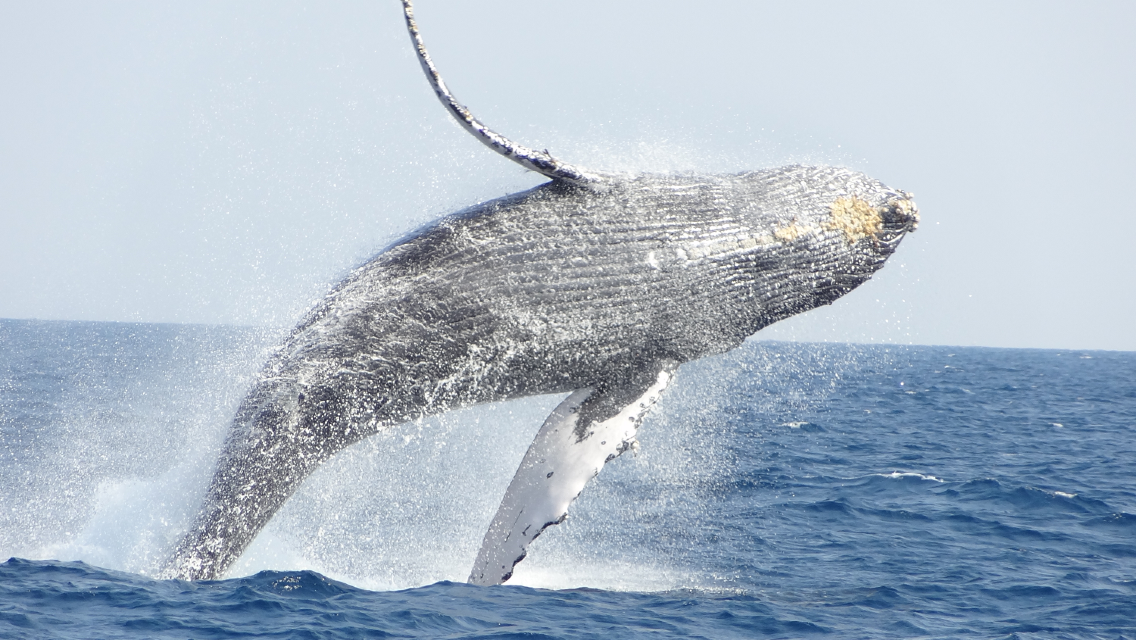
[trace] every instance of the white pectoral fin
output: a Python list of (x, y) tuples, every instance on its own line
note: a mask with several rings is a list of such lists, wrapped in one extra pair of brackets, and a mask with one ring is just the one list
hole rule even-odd
[[(664, 367), (644, 393), (637, 393), (621, 389), (606, 393), (588, 389), (576, 391), (560, 404), (544, 423), (522, 461), (485, 536), (468, 581), (473, 584), (490, 585), (503, 583), (511, 577), (514, 566), (525, 557), (529, 545), (546, 527), (563, 522), (569, 506), (590, 479), (597, 475), (604, 464), (635, 445), (635, 433), (643, 418), (673, 378), (673, 367)], [(581, 415), (587, 424), (580, 425)]]

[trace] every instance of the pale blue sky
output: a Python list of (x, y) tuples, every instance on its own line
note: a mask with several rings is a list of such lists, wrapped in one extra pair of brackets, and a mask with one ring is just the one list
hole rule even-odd
[[(1025, 347), (1135, 349), (1136, 228), (1130, 196), (1136, 177), (1136, 4), (1020, 2), (561, 2), (424, 0), (417, 9), (425, 41), (454, 93), (491, 127), (581, 166), (619, 170), (730, 172), (794, 162), (848, 165), (916, 194), (925, 222), (875, 279), (832, 306), (762, 333), (776, 338)], [(409, 229), (465, 206), (538, 184), (539, 178), (494, 155), (449, 121), (420, 74), (395, 0), (349, 3), (255, 2), (0, 3), (0, 317), (289, 325), (339, 277)]]

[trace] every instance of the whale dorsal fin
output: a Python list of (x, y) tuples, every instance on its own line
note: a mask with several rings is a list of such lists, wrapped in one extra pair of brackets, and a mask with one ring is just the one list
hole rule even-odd
[(562, 522), (572, 501), (578, 496), (588, 481), (597, 475), (604, 464), (636, 445), (635, 434), (641, 421), (674, 377), (674, 366), (669, 364), (662, 368), (644, 392), (643, 385), (606, 390), (585, 389), (574, 392), (557, 407), (545, 422), (524, 457), (485, 536), (468, 581), (473, 584), (490, 585), (503, 583), (511, 577), (515, 565), (525, 558), (529, 544), (547, 527)]
[(514, 142), (490, 129), (475, 118), (467, 108), (458, 102), (448, 89), (433, 63), (423, 43), (414, 18), (411, 0), (403, 0), (403, 7), (409, 33), (426, 76), (439, 100), (463, 127), (483, 143), (498, 153), (531, 170), (551, 178), (582, 186), (596, 183), (601, 179), (599, 174), (581, 169), (558, 160), (545, 151), (538, 151)]

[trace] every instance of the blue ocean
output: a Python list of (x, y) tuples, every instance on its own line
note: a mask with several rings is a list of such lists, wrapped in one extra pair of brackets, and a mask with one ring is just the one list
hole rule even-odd
[(234, 408), (283, 331), (222, 326), (0, 320), (0, 560), (0, 638), (804, 638), (1136, 638), (1136, 353), (750, 341), (732, 353), (688, 364), (640, 429), (641, 448), (609, 464), (574, 504), (567, 521), (544, 532), (507, 586), (477, 587), (464, 584), (482, 535), (527, 445), (559, 397), (544, 397), (467, 409), (395, 428), (345, 450), (314, 474), (262, 532), (225, 580), (193, 583), (152, 578), (196, 512)]

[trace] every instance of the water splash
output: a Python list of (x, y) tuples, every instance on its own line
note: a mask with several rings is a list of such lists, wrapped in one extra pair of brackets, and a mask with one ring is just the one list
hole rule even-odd
[[(153, 576), (196, 512), (232, 413), (276, 336), (274, 332), (224, 327), (2, 321), (8, 335), (6, 384), (16, 398), (45, 398), (37, 406), (3, 407), (4, 443), (40, 454), (34, 461), (6, 465), (3, 503), (13, 508), (0, 514), (0, 555), (42, 559), (81, 560), (99, 566)], [(610, 464), (585, 490), (564, 524), (546, 531), (515, 575), (513, 583), (552, 588), (584, 586), (644, 591), (684, 588), (731, 589), (731, 577), (707, 574), (699, 556), (714, 528), (700, 526), (721, 516), (737, 459), (735, 428), (753, 411), (792, 416), (820, 402), (860, 361), (855, 349), (752, 342), (737, 352), (684, 365), (676, 383), (640, 430), (641, 449)], [(228, 575), (250, 575), (264, 569), (309, 569), (369, 589), (395, 589), (465, 579), (489, 521), (533, 435), (561, 397), (547, 396), (471, 408), (396, 427), (348, 448), (314, 473), (257, 538)], [(37, 439), (40, 449), (15, 442), (20, 437)], [(42, 379), (57, 371), (70, 372), (60, 378)]]

